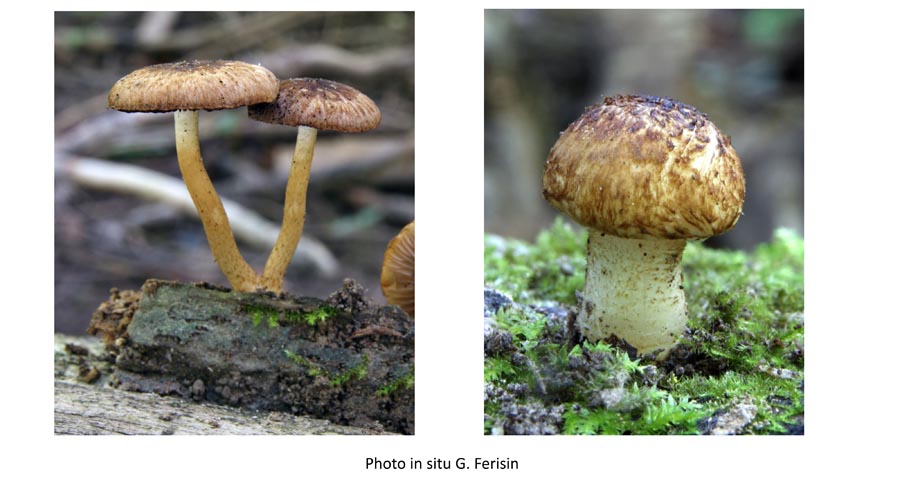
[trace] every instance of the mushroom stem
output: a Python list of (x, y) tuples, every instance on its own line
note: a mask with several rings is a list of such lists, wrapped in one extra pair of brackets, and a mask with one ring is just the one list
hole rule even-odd
[(675, 344), (686, 327), (687, 316), (681, 267), (682, 252), (686, 244), (685, 240), (619, 238), (590, 228), (587, 251), (587, 266), (583, 298), (578, 322), (585, 336), (592, 341), (615, 335), (637, 349), (639, 354), (662, 350), (657, 357), (663, 359)]
[(282, 291), (284, 276), (302, 235), (305, 219), (307, 191), (311, 166), (317, 134), (317, 129), (299, 125), (297, 138), (285, 194), (285, 204), (282, 227), (275, 244), (265, 266), (261, 281), (263, 288), (270, 291), (278, 293)]
[(224, 208), (204, 167), (200, 152), (198, 129), (198, 111), (177, 110), (175, 114), (176, 148), (179, 165), (183, 178), (203, 225), (214, 259), (234, 289), (243, 292), (251, 292), (257, 289), (258, 276), (242, 257), (236, 243)]

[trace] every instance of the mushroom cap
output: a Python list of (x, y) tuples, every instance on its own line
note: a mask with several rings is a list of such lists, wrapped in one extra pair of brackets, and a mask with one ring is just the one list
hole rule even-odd
[(238, 61), (217, 61), (196, 60), (153, 65), (136, 70), (117, 81), (110, 90), (108, 98), (109, 107), (120, 111), (133, 112), (167, 112), (179, 110), (214, 110), (235, 108), (274, 100), (278, 92), (278, 81), (274, 74), (261, 66)]
[(649, 96), (616, 96), (605, 98), (603, 102), (590, 107), (564, 131), (549, 153), (543, 177), (543, 196), (553, 206), (585, 226), (622, 238), (702, 239), (724, 232), (734, 226), (740, 216), (745, 192), (744, 179), (740, 161), (728, 137), (721, 134), (705, 114), (693, 107), (671, 99)]
[(249, 107), (247, 112), (251, 118), (262, 122), (292, 126), (306, 126), (322, 130), (329, 130), (345, 132), (361, 132), (373, 129), (379, 125), (382, 116), (376, 104), (367, 96), (356, 89), (341, 83), (322, 79), (296, 78), (281, 81), (278, 96), (274, 101)]
[(413, 221), (404, 227), (389, 243), (385, 252), (381, 276), (381, 285), (383, 294), (390, 304), (399, 306), (412, 318), (414, 318), (415, 295), (415, 222)]

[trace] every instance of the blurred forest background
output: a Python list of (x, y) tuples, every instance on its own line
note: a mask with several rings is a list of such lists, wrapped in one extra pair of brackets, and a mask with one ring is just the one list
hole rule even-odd
[(530, 240), (559, 214), (540, 196), (543, 164), (558, 135), (590, 105), (601, 101), (605, 95), (642, 94), (672, 97), (704, 111), (723, 133), (730, 136), (744, 167), (747, 190), (743, 217), (729, 233), (709, 240), (706, 244), (747, 249), (770, 238), (775, 227), (789, 227), (803, 234), (803, 109), (804, 77), (803, 10), (487, 10), (485, 20), (485, 231)]
[[(138, 68), (157, 63), (199, 59), (239, 60), (263, 65), (281, 79), (293, 77), (321, 77), (352, 85), (372, 98), (382, 111), (382, 123), (376, 130), (358, 135), (320, 131), (313, 161), (303, 242), (285, 281), (285, 290), (293, 294), (323, 297), (340, 288), (342, 279), (352, 277), (364, 285), (370, 297), (383, 304), (379, 281), (383, 252), (389, 240), (414, 217), (414, 20), (412, 12), (333, 13), (313, 12), (126, 12), (57, 12), (55, 19), (55, 285), (56, 331), (82, 334), (95, 308), (108, 297), (110, 288), (138, 289), (147, 278), (208, 282), (228, 286), (211, 255), (202, 227), (191, 206), (185, 207), (165, 191), (174, 179), (183, 187), (175, 153), (173, 114), (125, 114), (107, 109), (107, 92), (116, 80)], [(200, 113), (201, 147), (205, 164), (220, 196), (238, 205), (226, 205), (242, 254), (260, 273), (281, 223), (285, 185), (297, 129), (251, 121), (243, 108)], [(147, 171), (137, 173), (122, 169), (128, 166)], [(165, 174), (161, 180), (148, 173)]]

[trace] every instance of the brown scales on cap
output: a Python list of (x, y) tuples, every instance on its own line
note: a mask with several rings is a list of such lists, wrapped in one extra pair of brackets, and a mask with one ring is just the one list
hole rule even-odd
[(237, 61), (201, 61), (195, 60), (149, 66), (135, 71), (117, 81), (109, 92), (108, 103), (110, 108), (127, 112), (167, 112), (179, 110), (214, 110), (235, 108), (274, 100), (279, 92), (277, 78), (268, 70), (260, 66)]
[(740, 216), (745, 186), (739, 159), (728, 138), (722, 135), (703, 112), (672, 99), (644, 96), (616, 96), (590, 107), (564, 131), (546, 159), (542, 193), (549, 203), (589, 229), (585, 277), (581, 306), (576, 322), (587, 339), (595, 342), (613, 334), (637, 348), (639, 354), (654, 354), (664, 359), (688, 325), (680, 257), (688, 239), (703, 239), (730, 229)]
[(264, 122), (292, 126), (306, 126), (321, 130), (330, 130), (344, 132), (363, 132), (376, 128), (382, 119), (380, 111), (371, 99), (354, 88), (337, 82), (321, 79), (299, 78), (281, 81), (279, 94), (276, 100), (270, 103), (251, 106), (248, 110), (251, 118)]
[(261, 281), (264, 288), (280, 293), (288, 264), (301, 237), (305, 220), (307, 187), (316, 138), (318, 130), (330, 130), (346, 132), (362, 132), (376, 128), (381, 120), (381, 112), (371, 99), (352, 87), (329, 80), (300, 78), (281, 81), (278, 98), (269, 103), (255, 105), (248, 108), (248, 114), (252, 119), (263, 122), (297, 127), (298, 132), (285, 195), (285, 209), (281, 231), (264, 269)]
[(264, 68), (243, 62), (218, 60), (182, 62), (154, 65), (137, 70), (117, 81), (111, 89), (108, 98), (109, 108), (129, 112), (174, 112), (176, 147), (179, 166), (186, 185), (203, 225), (214, 259), (234, 288), (239, 291), (252, 291), (257, 288), (259, 277), (241, 256), (229, 224), (226, 212), (204, 167), (200, 151), (198, 127), (198, 110), (210, 110), (235, 108), (255, 103), (271, 101), (278, 95), (278, 83), (273, 73)]
[(648, 96), (615, 96), (591, 107), (563, 133), (551, 151), (545, 166), (543, 194), (550, 204), (585, 226), (622, 238), (702, 239), (727, 231), (737, 222), (744, 199), (744, 179), (739, 159), (729, 140), (696, 108), (671, 99)]

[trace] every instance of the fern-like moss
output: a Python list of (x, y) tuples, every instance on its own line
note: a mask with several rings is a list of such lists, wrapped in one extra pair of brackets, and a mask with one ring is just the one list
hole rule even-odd
[(665, 363), (635, 358), (613, 340), (586, 343), (557, 312), (550, 317), (545, 307), (558, 307), (569, 316), (576, 308), (576, 291), (581, 289), (584, 279), (586, 234), (559, 220), (532, 243), (489, 236), (485, 238), (485, 289), (505, 293), (513, 300), (489, 316), (490, 329), (485, 332), (485, 433), (525, 431), (532, 427), (572, 434), (692, 434), (707, 431), (739, 404), (753, 408), (751, 420), (733, 430), (743, 434), (803, 433), (804, 253), (803, 239), (788, 230), (776, 230), (772, 240), (750, 252), (708, 249), (699, 243), (689, 243), (682, 258), (690, 328)]

